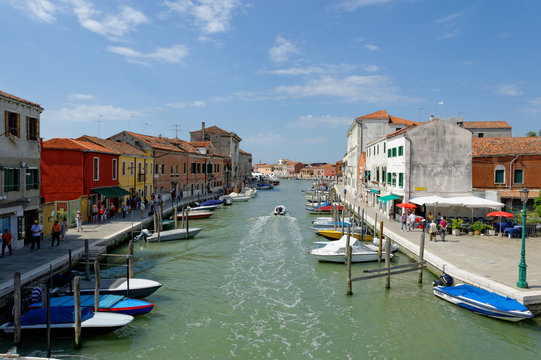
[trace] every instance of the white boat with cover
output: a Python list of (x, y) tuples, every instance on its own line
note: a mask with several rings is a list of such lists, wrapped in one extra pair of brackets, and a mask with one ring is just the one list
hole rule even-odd
[[(334, 241), (330, 241), (325, 245), (311, 250), (310, 254), (320, 261), (325, 262), (346, 263), (346, 251), (347, 235), (344, 235), (341, 239)], [(352, 262), (362, 262), (377, 261), (378, 257), (378, 251), (354, 238), (350, 237), (350, 244), (352, 247)], [(381, 256), (385, 257), (385, 252), (383, 252)], [(319, 241), (318, 246), (323, 245)], [(394, 255), (390, 254), (391, 258)]]

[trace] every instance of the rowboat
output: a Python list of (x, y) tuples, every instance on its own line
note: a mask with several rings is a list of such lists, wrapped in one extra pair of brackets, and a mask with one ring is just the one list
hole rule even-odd
[[(99, 312), (95, 313), (91, 311), (88, 307), (81, 308), (81, 336), (101, 334), (114, 331), (128, 324), (133, 320), (132, 316), (123, 314)], [(51, 336), (56, 337), (74, 337), (74, 323), (75, 311), (74, 307), (50, 307), (50, 324)], [(31, 310), (21, 317), (21, 332), (26, 336), (36, 336), (45, 337), (47, 328), (47, 308), (40, 308)], [(11, 334), (15, 331), (13, 322), (0, 325), (0, 330), (7, 334)]]
[[(120, 278), (116, 279), (101, 279), (99, 293), (102, 294), (109, 294), (126, 296), (134, 298), (145, 298), (153, 293), (163, 285), (160, 283), (152, 280), (136, 278), (129, 278), (129, 282), (127, 278)], [(88, 280), (80, 279), (80, 293), (83, 295), (92, 295), (95, 291), (95, 280)], [(68, 295), (73, 294), (73, 289), (70, 289), (70, 285), (66, 283), (66, 285), (52, 289), (51, 293), (55, 295)]]
[[(189, 228), (186, 236), (186, 229), (182, 228), (183, 229), (176, 229), (164, 231), (160, 231), (160, 241), (166, 241), (183, 240), (192, 238), (196, 236), (203, 228)], [(136, 237), (136, 241), (143, 238), (148, 242), (158, 242), (158, 234), (159, 233), (155, 232), (151, 235), (147, 229), (143, 229), (143, 231)]]
[(502, 296), (492, 292), (467, 284), (460, 284), (453, 286), (434, 286), (433, 291), (435, 295), (454, 304), (478, 314), (487, 316), (503, 320), (516, 322), (522, 320), (532, 318), (533, 314), (523, 305), (516, 300), (511, 298)]
[[(99, 312), (106, 312), (119, 313), (129, 315), (137, 315), (149, 313), (153, 309), (154, 305), (151, 303), (143, 300), (127, 298), (123, 296), (108, 294), (110, 295), (99, 295)], [(52, 297), (50, 300), (50, 304), (51, 308), (58, 307), (74, 307), (74, 296), (61, 296), (59, 297)], [(81, 295), (81, 307), (88, 307), (90, 310), (95, 311), (94, 295)], [(30, 304), (29, 309), (37, 309), (43, 307), (41, 302)]]
[[(213, 212), (211, 211), (188, 211), (188, 213), (186, 217), (190, 220), (195, 219), (199, 219), (208, 218), (213, 215)], [(177, 218), (178, 220), (182, 220), (183, 218), (183, 214), (181, 213), (177, 213)]]

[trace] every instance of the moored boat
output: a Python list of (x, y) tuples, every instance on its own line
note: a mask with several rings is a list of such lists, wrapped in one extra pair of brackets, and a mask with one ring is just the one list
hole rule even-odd
[[(133, 299), (122, 296), (109, 294), (107, 295), (100, 295), (99, 300), (99, 312), (110, 312), (131, 315), (139, 315), (148, 313), (152, 310), (154, 306), (152, 303), (138, 299)], [(51, 308), (62, 306), (74, 307), (74, 296), (61, 296), (59, 297), (52, 297), (50, 300), (50, 304)], [(95, 299), (94, 295), (81, 295), (81, 307), (88, 307), (91, 311), (95, 311)], [(37, 309), (43, 307), (41, 302), (30, 304), (29, 309)]]
[[(320, 261), (323, 262), (346, 263), (346, 254), (347, 234), (339, 240), (331, 241), (324, 245), (319, 242), (317, 243), (315, 248), (310, 251), (310, 254)], [(350, 245), (352, 249), (351, 259), (352, 263), (361, 262), (378, 261), (378, 251), (374, 251), (374, 249), (362, 243), (358, 240), (350, 237)], [(392, 254), (389, 255), (392, 259)], [(385, 252), (381, 255), (384, 256)]]
[[(321, 229), (316, 232), (316, 234), (324, 237), (330, 240), (335, 240), (340, 239), (343, 235), (341, 230), (335, 230)], [(362, 240), (363, 241), (371, 241), (373, 240), (373, 236), (368, 234), (364, 234)], [(361, 235), (359, 232), (355, 232), (351, 234), (351, 236), (359, 240), (361, 240)], [(347, 227), (344, 232), (347, 236)]]
[(459, 284), (454, 286), (434, 286), (433, 291), (435, 295), (443, 299), (475, 313), (503, 320), (516, 322), (522, 320), (532, 318), (533, 314), (523, 305), (516, 300), (511, 298), (502, 296), (492, 292), (467, 284)]
[[(147, 279), (133, 278), (118, 278), (116, 279), (101, 279), (99, 293), (102, 294), (110, 294), (126, 296), (134, 298), (144, 298), (152, 294), (162, 286), (159, 282)], [(80, 292), (82, 295), (87, 294), (92, 295), (95, 291), (95, 280), (90, 280), (80, 279)], [(73, 288), (69, 289), (71, 285), (67, 284), (61, 287), (55, 288), (50, 292), (55, 295), (55, 296), (73, 294)]]
[[(159, 241), (166, 241), (183, 240), (192, 238), (196, 236), (203, 228), (199, 228), (193, 227), (195, 228), (189, 228), (187, 233), (186, 229), (182, 228), (164, 231), (161, 231)], [(157, 231), (152, 234), (145, 228), (141, 233), (141, 234), (137, 236), (136, 240), (140, 240), (142, 236), (147, 242), (158, 242), (158, 235)]]
[[(211, 211), (188, 211), (188, 213), (186, 217), (190, 220), (195, 219), (202, 219), (211, 217), (214, 213)], [(179, 220), (183, 220), (183, 216), (182, 212), (178, 213), (177, 214), (177, 219)]]

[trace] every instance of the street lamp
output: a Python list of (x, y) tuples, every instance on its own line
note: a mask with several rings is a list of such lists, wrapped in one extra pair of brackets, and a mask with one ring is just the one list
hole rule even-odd
[(519, 266), (519, 279), (517, 283), (517, 287), (522, 288), (528, 288), (528, 285), (526, 281), (526, 272), (527, 266), (525, 260), (525, 252), (526, 218), (526, 203), (528, 199), (528, 193), (529, 193), (528, 189), (524, 187), (520, 191), (520, 197), (523, 204), (522, 217), (523, 218), (522, 237), (521, 260)]

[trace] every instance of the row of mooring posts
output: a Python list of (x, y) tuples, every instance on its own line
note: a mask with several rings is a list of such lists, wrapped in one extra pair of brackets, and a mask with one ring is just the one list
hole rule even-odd
[[(352, 295), (352, 282), (357, 281), (385, 277), (385, 289), (390, 288), (390, 283), (391, 275), (400, 274), (415, 271), (419, 271), (418, 282), (422, 284), (423, 275), (423, 271), (426, 267), (426, 262), (424, 258), (425, 235), (424, 228), (421, 234), (419, 249), (418, 261), (413, 263), (394, 266), (391, 267), (390, 261), (391, 255), (391, 239), (385, 240), (385, 267), (381, 268), (364, 270), (363, 273), (371, 273), (374, 275), (370, 275), (352, 278), (351, 274), (352, 248), (350, 244), (350, 238), (352, 235), (351, 227), (352, 225), (350, 221), (347, 226), (346, 255), (346, 265), (347, 277), (346, 282), (348, 295)], [(367, 233), (367, 229), (364, 210), (359, 207), (355, 213), (354, 207), (346, 202), (344, 197), (342, 215), (342, 234), (346, 234), (344, 218), (357, 218), (360, 226), (360, 236), (362, 241)], [(378, 232), (377, 213), (374, 220), (373, 234), (374, 238), (379, 232), (378, 259), (380, 263), (383, 252), (383, 240), (384, 226), (383, 221), (379, 221), (379, 230)]]
[[(69, 249), (68, 266), (70, 275), (69, 292), (74, 294), (74, 341), (77, 348), (81, 347), (81, 308), (80, 285), (81, 281), (80, 276), (75, 276), (72, 281), (71, 277), (72, 271), (72, 258), (71, 249)], [(14, 308), (13, 312), (14, 320), (14, 345), (18, 346), (22, 343), (21, 326), (22, 306), (23, 302), (21, 276), (20, 272), (14, 273)], [(51, 358), (51, 326), (50, 309), (51, 291), (53, 287), (53, 272), (52, 265), (50, 265), (49, 272), (49, 281), (46, 281), (45, 290), (42, 294), (42, 307), (46, 307), (47, 311), (46, 321), (47, 357)], [(126, 292), (126, 296), (129, 297), (129, 279), (134, 277), (134, 243), (131, 239), (128, 246), (128, 255), (114, 254), (102, 254), (103, 256), (118, 257), (127, 257), (127, 264), (121, 266), (126, 266), (127, 270)], [(99, 312), (101, 276), (100, 265), (98, 260), (94, 260), (95, 283), (94, 296), (94, 312)], [(89, 278), (89, 263), (88, 240), (85, 240), (85, 278)], [(115, 263), (114, 266), (120, 266)]]

